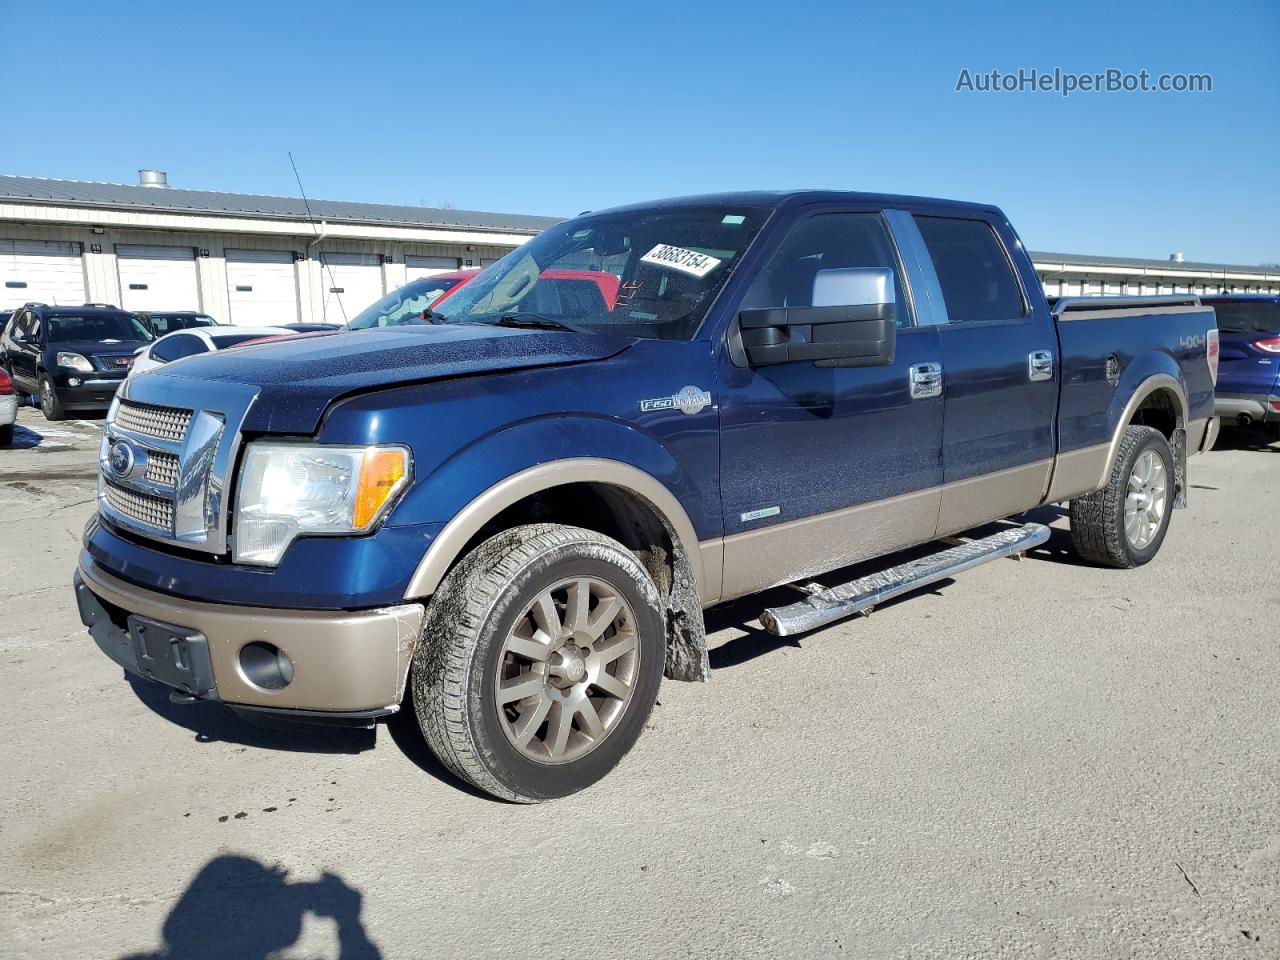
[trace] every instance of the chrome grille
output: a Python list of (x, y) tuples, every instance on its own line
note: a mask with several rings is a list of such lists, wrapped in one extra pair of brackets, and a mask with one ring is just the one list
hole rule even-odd
[(123, 400), (116, 413), (114, 424), (120, 428), (144, 436), (165, 440), (180, 442), (185, 438), (192, 415), (192, 410), (141, 404)]
[(176, 487), (179, 474), (179, 455), (162, 451), (152, 451), (148, 456), (145, 479), (149, 482), (165, 487), (172, 488)]
[(171, 502), (165, 499), (134, 491), (107, 480), (105, 484), (105, 498), (110, 507), (130, 520), (165, 532), (173, 530), (173, 510)]

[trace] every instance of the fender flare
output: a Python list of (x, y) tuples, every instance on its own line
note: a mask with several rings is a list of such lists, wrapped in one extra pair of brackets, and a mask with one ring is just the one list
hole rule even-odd
[(468, 542), (492, 519), (508, 507), (536, 493), (570, 483), (593, 482), (614, 485), (642, 497), (664, 518), (679, 541), (677, 545), (688, 558), (699, 596), (708, 600), (708, 586), (718, 595), (719, 570), (708, 570), (693, 524), (677, 498), (660, 482), (648, 473), (623, 462), (600, 458), (570, 458), (536, 465), (511, 475), (488, 488), (465, 505), (445, 526), (422, 557), (405, 591), (405, 599), (420, 599), (432, 595)]
[(1189, 407), (1184, 387), (1180, 381), (1168, 373), (1155, 373), (1142, 380), (1127, 402), (1117, 422), (1098, 483), (1097, 490), (1105, 486), (1111, 474), (1126, 428), (1130, 425), (1139, 405), (1160, 389), (1170, 389), (1177, 399), (1180, 421), (1177, 426), (1185, 431), (1189, 422)]

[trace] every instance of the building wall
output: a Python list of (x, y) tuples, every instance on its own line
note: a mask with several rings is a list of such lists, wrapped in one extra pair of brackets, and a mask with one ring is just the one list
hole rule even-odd
[[(451, 257), (462, 267), (487, 265), (529, 238), (523, 234), (482, 232), (467, 229), (400, 225), (322, 224), (324, 237), (318, 244), (312, 225), (299, 222), (186, 213), (94, 210), (0, 203), (0, 240), (72, 241), (81, 245), (87, 301), (122, 304), (117, 245), (152, 244), (194, 249), (198, 289), (193, 302), (169, 304), (168, 309), (198, 309), (225, 323), (231, 320), (225, 250), (277, 250), (293, 256), (298, 314), (278, 322), (316, 322), (335, 319), (325, 315), (327, 285), (319, 253), (373, 254), (382, 260), (381, 291), (386, 294), (406, 281), (406, 256)], [(1048, 296), (1249, 293), (1280, 293), (1280, 271), (1265, 269), (1244, 273), (1216, 269), (1204, 274), (1175, 263), (1137, 267), (1122, 265), (1036, 262), (1036, 268)]]
[(1154, 267), (1130, 268), (1114, 266), (1078, 264), (1064, 270), (1062, 265), (1036, 262), (1036, 269), (1048, 296), (1111, 295), (1150, 295), (1242, 293), (1280, 293), (1280, 271), (1260, 268), (1257, 273), (1241, 273), (1224, 270), (1215, 270), (1208, 273), (1179, 269), (1179, 265), (1173, 262), (1165, 269)]
[[(194, 249), (198, 287), (196, 302), (171, 304), (168, 309), (202, 310), (222, 322), (231, 322), (225, 254), (226, 249), (283, 251), (293, 255), (299, 307), (295, 317), (282, 318), (279, 322), (320, 322), (327, 287), (319, 260), (319, 252), (373, 254), (382, 259), (382, 293), (389, 292), (405, 282), (405, 256), (453, 257), (461, 267), (478, 267), (502, 256), (529, 238), (513, 234), (493, 235), (457, 230), (458, 240), (450, 243), (448, 230), (404, 229), (405, 238), (347, 236), (353, 228), (326, 224), (326, 236), (318, 245), (309, 225), (292, 223), (293, 234), (283, 233), (274, 222), (269, 233), (251, 232), (169, 229), (161, 230), (125, 224), (98, 225), (61, 223), (16, 222), (0, 215), (0, 240), (72, 241), (81, 244), (87, 302), (122, 304), (117, 245), (150, 244)], [(374, 228), (369, 232), (395, 233), (394, 228)], [(190, 217), (205, 226), (210, 218)], [(415, 238), (426, 235), (441, 238), (428, 241)], [(107, 219), (103, 214), (93, 215), (98, 222)], [(30, 299), (41, 299), (36, 290)]]

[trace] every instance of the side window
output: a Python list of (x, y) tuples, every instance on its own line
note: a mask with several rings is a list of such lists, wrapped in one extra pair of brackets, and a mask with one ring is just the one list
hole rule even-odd
[(27, 314), (28, 335), (29, 341), (33, 344), (39, 343), (41, 334), (41, 318), (33, 314)]
[(29, 314), (24, 311), (19, 311), (11, 321), (7, 333), (9, 340), (14, 341), (23, 336), (27, 330)]
[(914, 219), (930, 254), (946, 305), (949, 321), (955, 323), (1009, 320), (1023, 317), (1026, 312), (1021, 290), (1005, 249), (989, 223), (979, 220), (916, 215)]
[(205, 343), (196, 337), (188, 335), (175, 335), (158, 342), (152, 349), (151, 358), (161, 362), (168, 362), (206, 351)]
[(891, 239), (879, 215), (873, 213), (819, 214), (796, 225), (750, 287), (741, 306), (746, 309), (841, 305), (824, 302), (823, 292), (830, 270), (878, 267), (892, 271), (896, 327), (911, 327), (913, 323), (901, 272)]

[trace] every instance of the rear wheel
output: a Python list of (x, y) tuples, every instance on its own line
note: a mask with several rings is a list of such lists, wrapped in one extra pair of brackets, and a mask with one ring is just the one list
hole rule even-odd
[(12, 445), (14, 434), (14, 424), (7, 424), (0, 427), (0, 447), (3, 447)]
[(1119, 568), (1132, 568), (1149, 562), (1159, 551), (1168, 528), (1175, 491), (1175, 477), (1172, 451), (1165, 437), (1156, 429), (1144, 426), (1128, 426), (1125, 431), (1107, 485), (1098, 491), (1070, 501), (1070, 519), (1072, 540), (1077, 553), (1086, 560)]
[(39, 378), (39, 394), (41, 410), (48, 421), (57, 421), (65, 419), (65, 413), (52, 380), (47, 373), (42, 373)]
[(520, 527), (493, 537), (468, 554), (445, 579), (430, 604), (422, 638), (414, 658), (412, 691), (421, 729), (433, 751), (455, 774), (497, 797), (518, 802), (538, 802), (571, 794), (594, 783), (615, 767), (637, 739), (656, 699), (665, 660), (665, 634), (657, 590), (645, 569), (623, 545), (595, 531), (543, 523)]

